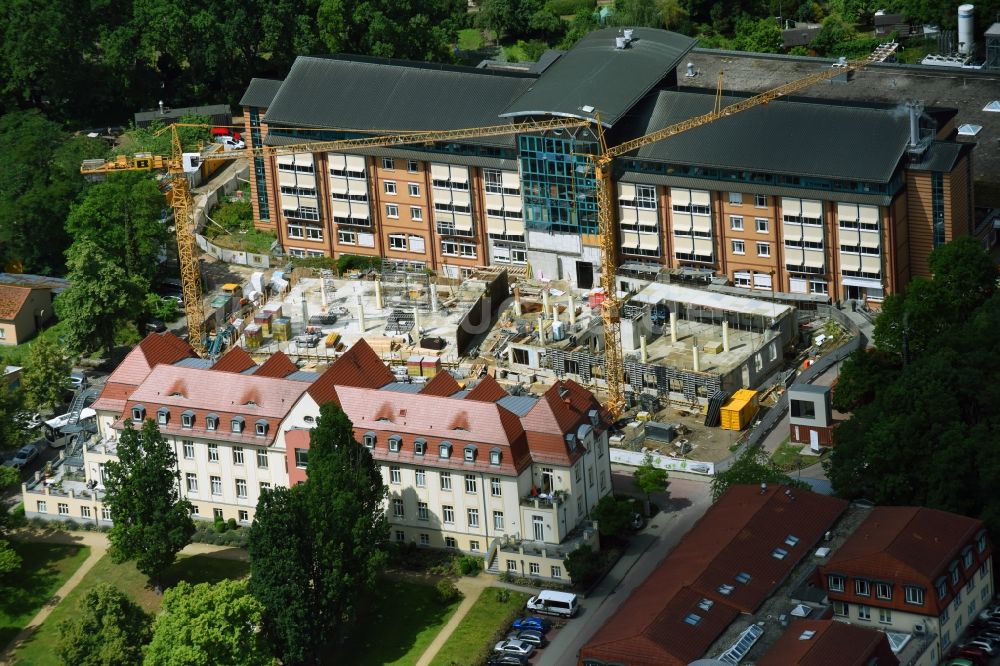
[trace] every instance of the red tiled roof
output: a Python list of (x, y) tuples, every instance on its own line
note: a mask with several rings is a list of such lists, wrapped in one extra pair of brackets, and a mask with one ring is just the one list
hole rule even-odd
[(211, 368), (211, 370), (234, 373), (240, 373), (256, 365), (251, 356), (239, 346), (234, 346), (219, 359)]
[[(793, 568), (813, 547), (847, 507), (847, 501), (798, 490), (786, 496), (784, 486), (774, 486), (761, 493), (759, 486), (733, 486), (709, 510), (581, 651), (581, 659), (591, 658), (640, 666), (682, 666), (700, 657), (740, 612), (753, 612), (781, 584)], [(777, 546), (788, 551), (783, 560), (771, 556)], [(692, 612), (700, 618), (695, 626), (683, 621)], [(736, 575), (746, 572), (751, 577), (745, 584), (736, 580)], [(723, 584), (734, 587), (730, 595), (724, 595), (718, 590)], [(799, 538), (794, 547), (784, 543), (789, 534)], [(698, 607), (703, 598), (713, 603), (707, 611)]]
[(487, 375), (477, 383), (463, 399), (487, 402), (494, 402), (508, 395), (492, 375)]
[(254, 376), (261, 376), (283, 378), (299, 369), (282, 351), (277, 351), (254, 371)]
[(544, 393), (535, 405), (524, 418), (524, 429), (550, 433), (555, 432), (568, 433), (575, 432), (581, 423), (589, 423), (589, 411), (597, 410), (605, 424), (611, 420), (607, 411), (590, 392), (572, 380), (560, 380)]
[(365, 341), (361, 339), (331, 365), (322, 376), (309, 386), (308, 392), (318, 405), (331, 401), (337, 401), (337, 389), (342, 386), (355, 387), (378, 388), (395, 380), (393, 374)]
[[(893, 653), (884, 633), (871, 628), (863, 627), (832, 620), (800, 620), (792, 623), (764, 655), (756, 661), (757, 666), (866, 666), (874, 662), (881, 666), (898, 666), (899, 662)], [(807, 639), (805, 632), (814, 632)]]
[(17, 317), (21, 309), (31, 293), (31, 288), (11, 285), (0, 285), (0, 320), (12, 320)]
[(435, 377), (422, 388), (418, 393), (422, 395), (433, 395), (445, 397), (449, 396), (461, 390), (461, 388), (455, 379), (447, 372), (443, 371), (437, 373)]
[(169, 332), (151, 333), (134, 348), (110, 375), (98, 399), (92, 406), (96, 410), (105, 410), (121, 412), (128, 396), (148, 375), (153, 368), (160, 364), (171, 364), (182, 359), (196, 356), (193, 349), (184, 341)]

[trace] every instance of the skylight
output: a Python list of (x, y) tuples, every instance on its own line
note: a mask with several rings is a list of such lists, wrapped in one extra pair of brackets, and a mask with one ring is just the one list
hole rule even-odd
[(1000, 100), (994, 100), (987, 104), (983, 109), (983, 111), (990, 112), (1000, 112)]
[(731, 595), (734, 589), (735, 589), (733, 585), (723, 584), (719, 586), (718, 591), (719, 593), (727, 596)]
[(698, 605), (701, 610), (708, 611), (712, 608), (713, 604), (714, 606), (714, 601), (706, 598), (702, 598)]
[(794, 547), (800, 540), (799, 538), (791, 534), (789, 534), (786, 538), (784, 542), (787, 546)]
[(809, 640), (817, 633), (813, 630), (806, 630), (799, 636), (799, 640)]
[(982, 130), (982, 126), (973, 124), (963, 124), (958, 127), (958, 136), (975, 136)]
[(788, 555), (788, 551), (784, 549), (779, 547), (774, 549), (771, 554), (775, 559), (782, 560)]
[(737, 582), (744, 584), (748, 583), (752, 578), (750, 574), (746, 572), (740, 572), (735, 578)]
[(691, 613), (684, 618), (684, 622), (690, 625), (695, 626), (699, 624), (702, 618), (698, 614)]

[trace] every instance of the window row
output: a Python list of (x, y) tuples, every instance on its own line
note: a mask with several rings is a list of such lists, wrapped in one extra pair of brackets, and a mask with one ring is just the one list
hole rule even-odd
[[(185, 475), (186, 491), (190, 493), (197, 493), (199, 490), (199, 479), (197, 473), (188, 472)], [(223, 482), (220, 476), (211, 475), (209, 478), (211, 495), (220, 496), (223, 494)], [(246, 479), (235, 479), (234, 485), (236, 497), (240, 499), (246, 499), (248, 496), (248, 487)], [(261, 482), (260, 487), (261, 491), (265, 490), (270, 488), (270, 484)]]
[[(383, 170), (395, 170), (395, 160), (392, 158), (383, 157), (380, 161)], [(415, 173), (419, 172), (419, 162), (416, 160), (406, 160), (406, 168), (409, 173)]]
[[(771, 257), (771, 244), (768, 242), (756, 242), (756, 250), (757, 256), (764, 257)], [(732, 240), (731, 243), (733, 254), (742, 255), (746, 254), (745, 247), (745, 241), (741, 240)]]
[[(388, 195), (397, 195), (397, 185), (396, 181), (391, 181), (387, 180), (383, 181), (384, 193)], [(420, 197), (420, 185), (417, 183), (407, 183), (409, 196), (416, 197)]]
[[(390, 435), (387, 439), (387, 447), (390, 452), (397, 453), (403, 449), (403, 441), (401, 435)], [(451, 442), (443, 441), (438, 444), (438, 458), (443, 459), (451, 459), (454, 446)], [(418, 456), (426, 455), (428, 445), (427, 439), (418, 436), (413, 442), (413, 453)], [(463, 458), (465, 462), (476, 462), (478, 454), (478, 447), (473, 444), (463, 446)], [(378, 437), (377, 433), (369, 431), (362, 438), (363, 445), (373, 451), (377, 447)], [(502, 451), (496, 447), (489, 450), (489, 460), (492, 465), (501, 465)]]
[[(471, 494), (477, 493), (479, 477), (474, 474), (465, 474), (464, 479), (465, 492)], [(402, 485), (402, 467), (392, 464), (389, 468), (389, 479), (391, 485)], [(502, 477), (490, 477), (490, 492), (493, 497), (502, 497)], [(416, 487), (420, 488), (427, 487), (427, 475), (426, 470), (419, 468), (414, 471), (414, 482)], [(452, 478), (450, 472), (439, 472), (439, 478), (440, 490), (452, 491)]]
[[(180, 414), (182, 428), (193, 428), (196, 422), (196, 413), (192, 410), (186, 410)], [(230, 433), (240, 434), (244, 431), (246, 420), (241, 416), (235, 416), (230, 419)], [(138, 404), (132, 407), (132, 421), (140, 425), (145, 420), (146, 414), (146, 409), (144, 405)], [(209, 431), (219, 430), (220, 418), (217, 414), (210, 413), (205, 416), (205, 428)], [(157, 425), (166, 426), (170, 421), (170, 408), (162, 407), (157, 410)], [(270, 428), (266, 419), (258, 419), (255, 423), (255, 434), (259, 436), (265, 436)]]
[[(71, 516), (70, 511), (69, 504), (61, 502), (57, 504), (57, 515), (64, 516)], [(93, 518), (92, 510), (90, 506), (80, 506), (80, 518), (89, 519)], [(38, 500), (36, 504), (36, 509), (37, 513), (48, 514), (47, 500)], [(112, 521), (111, 509), (108, 507), (102, 507), (100, 515), (102, 521)]]
[[(265, 449), (255, 449), (256, 466), (261, 469), (265, 469), (269, 468), (268, 451)], [(243, 465), (245, 462), (245, 449), (242, 447), (231, 447), (231, 451), (233, 463), (237, 465)], [(191, 460), (195, 459), (195, 444), (191, 441), (186, 440), (182, 443), (184, 459)], [(207, 444), (208, 462), (219, 462), (219, 444)]]

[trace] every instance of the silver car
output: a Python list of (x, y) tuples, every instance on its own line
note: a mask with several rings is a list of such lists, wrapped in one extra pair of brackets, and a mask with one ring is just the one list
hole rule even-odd
[(520, 655), (528, 657), (534, 652), (535, 646), (522, 640), (512, 639), (507, 639), (496, 644), (494, 650), (496, 652), (514, 654)]

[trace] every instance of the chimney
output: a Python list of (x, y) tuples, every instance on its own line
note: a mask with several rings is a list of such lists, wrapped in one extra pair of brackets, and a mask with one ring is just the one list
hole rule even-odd
[(688, 78), (694, 78), (696, 75), (695, 67), (692, 62), (688, 62), (686, 66), (686, 72), (685, 76)]
[(159, 112), (162, 116), (163, 115), (165, 114), (165, 110), (164, 103), (161, 99), (158, 103), (159, 108)]
[(912, 149), (917, 148), (920, 143), (920, 127), (919, 129), (920, 117), (923, 110), (923, 106), (918, 100), (910, 100), (905, 104), (909, 111), (910, 127), (910, 142), (909, 147)]

